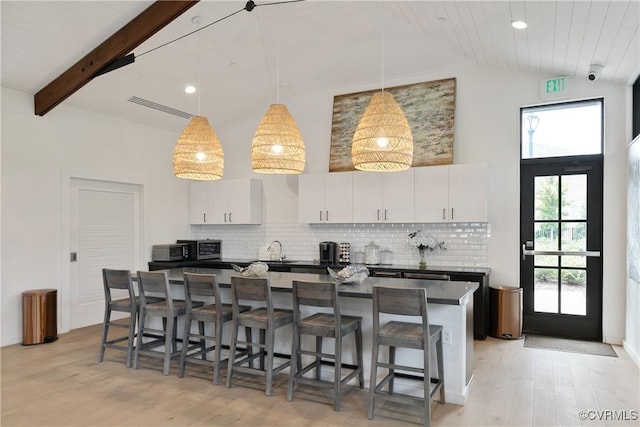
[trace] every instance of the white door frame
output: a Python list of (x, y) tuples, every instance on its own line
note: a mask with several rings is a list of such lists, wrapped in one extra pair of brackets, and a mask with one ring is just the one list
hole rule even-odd
[[(71, 245), (71, 196), (72, 188), (71, 183), (72, 179), (79, 179), (137, 185), (140, 187), (140, 199), (138, 239), (140, 243), (138, 252), (135, 257), (137, 264), (143, 259), (143, 249), (145, 245), (145, 229), (144, 217), (145, 195), (144, 189), (146, 183), (145, 179), (140, 177), (105, 171), (67, 170), (61, 172), (61, 245), (60, 288), (58, 295), (58, 333), (65, 333), (71, 331), (71, 296), (73, 291), (71, 287), (72, 279), (72, 272), (70, 259)], [(139, 265), (135, 265), (134, 269), (139, 269)]]

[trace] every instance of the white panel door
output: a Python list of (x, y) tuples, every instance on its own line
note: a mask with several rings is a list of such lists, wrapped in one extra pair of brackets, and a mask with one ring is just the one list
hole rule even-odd
[[(138, 269), (140, 248), (140, 187), (136, 185), (97, 181), (72, 179), (71, 212), (71, 287), (71, 329), (102, 323), (104, 314), (104, 294), (101, 268), (128, 269), (134, 272)], [(125, 293), (113, 297), (126, 297)], [(73, 253), (77, 258), (73, 262)]]

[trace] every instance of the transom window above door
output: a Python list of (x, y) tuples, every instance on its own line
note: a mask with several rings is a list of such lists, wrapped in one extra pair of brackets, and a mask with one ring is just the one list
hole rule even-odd
[(529, 159), (585, 155), (602, 154), (603, 128), (603, 99), (580, 101), (540, 106), (528, 107), (521, 109), (521, 159)]

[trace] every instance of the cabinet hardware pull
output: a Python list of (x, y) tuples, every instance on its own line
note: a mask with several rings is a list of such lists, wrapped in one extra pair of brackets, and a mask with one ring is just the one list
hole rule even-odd
[(386, 222), (387, 218), (387, 209), (385, 209), (384, 212), (384, 219)]
[(329, 210), (325, 211), (325, 217), (326, 221), (329, 221), (329, 216), (328, 211)]
[(229, 216), (229, 222), (232, 222), (232, 214), (230, 211)]
[(451, 218), (453, 221), (454, 217), (454, 208), (451, 208)]
[(207, 223), (206, 222), (206, 213), (203, 213), (203, 222)]
[(378, 208), (377, 213), (377, 219), (379, 222), (380, 218), (380, 211)]
[(319, 217), (320, 221), (323, 221), (322, 215), (322, 211), (319, 211)]
[(227, 214), (225, 211), (224, 216), (224, 221), (226, 224), (227, 220)]
[(446, 218), (446, 208), (443, 208), (442, 211), (442, 219), (445, 220)]

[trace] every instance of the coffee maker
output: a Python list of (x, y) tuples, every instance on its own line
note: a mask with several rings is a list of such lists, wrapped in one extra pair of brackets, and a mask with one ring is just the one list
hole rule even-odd
[(320, 242), (319, 246), (320, 264), (330, 264), (332, 265), (337, 263), (338, 257), (338, 244), (335, 242), (325, 242)]

